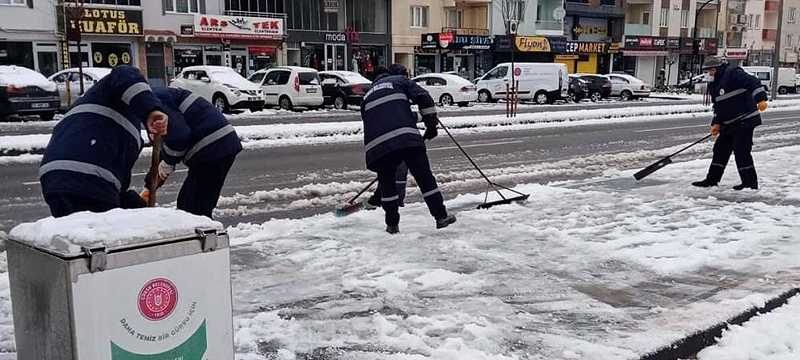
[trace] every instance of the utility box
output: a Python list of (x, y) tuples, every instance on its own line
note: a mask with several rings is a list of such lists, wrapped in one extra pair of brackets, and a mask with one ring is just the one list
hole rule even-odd
[(145, 360), (200, 360), (233, 359), (232, 309), (228, 236), (217, 222), (178, 211), (157, 209), (115, 210), (105, 213), (80, 213), (57, 219), (49, 218), (14, 228), (9, 235), (7, 254), (17, 353), (17, 360)]

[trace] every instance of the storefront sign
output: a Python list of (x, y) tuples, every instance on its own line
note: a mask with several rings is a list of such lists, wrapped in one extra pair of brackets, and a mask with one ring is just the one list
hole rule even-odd
[(194, 25), (192, 24), (185, 24), (180, 26), (180, 32), (181, 36), (193, 36), (194, 34)]
[(517, 36), (516, 39), (516, 47), (519, 51), (526, 52), (551, 52), (551, 48), (549, 40), (545, 37), (533, 36)]
[(607, 52), (609, 43), (601, 42), (589, 42), (567, 41), (565, 49), (565, 53), (570, 54), (585, 53), (583, 54), (597, 53), (602, 54)]
[(610, 44), (608, 49), (608, 53), (612, 54), (616, 54), (620, 52), (622, 45), (621, 43), (616, 42)]
[(488, 36), (462, 35), (456, 35), (453, 41), (448, 48), (455, 49), (478, 50), (486, 50), (490, 49), (493, 43), (493, 38)]
[(251, 55), (262, 56), (274, 56), (276, 53), (276, 48), (272, 47), (254, 47), (250, 46), (252, 47), (248, 47), (248, 51)]
[(604, 41), (608, 36), (608, 18), (597, 18), (579, 17), (577, 23), (569, 24), (572, 34), (572, 39), (583, 41)]
[(82, 34), (107, 35), (143, 36), (142, 14), (142, 10), (127, 10), (96, 8), (87, 8), (80, 12), (66, 12), (68, 17), (68, 33), (72, 33), (78, 28)]
[(563, 60), (577, 60), (579, 59), (579, 55), (556, 55), (555, 58), (556, 61)]
[(450, 44), (454, 41), (455, 35), (452, 33), (446, 32), (448, 33), (440, 33), (439, 35), (439, 39), (438, 43), (441, 48), (448, 48)]
[(194, 31), (196, 36), (202, 37), (226, 38), (231, 39), (281, 39), (285, 35), (284, 20), (275, 18), (263, 18), (236, 16), (195, 14), (194, 23)]
[(345, 33), (326, 33), (325, 32), (324, 37), (325, 42), (334, 43), (332, 42), (339, 43), (343, 43), (347, 42), (347, 37)]
[(747, 59), (748, 52), (748, 48), (725, 48), (723, 54), (726, 58), (730, 59), (739, 60)]

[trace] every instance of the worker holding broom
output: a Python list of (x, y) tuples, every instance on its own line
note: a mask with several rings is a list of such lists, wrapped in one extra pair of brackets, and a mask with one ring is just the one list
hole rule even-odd
[(161, 109), (162, 105), (138, 69), (130, 66), (119, 66), (88, 90), (71, 108), (55, 128), (40, 165), (39, 174), (43, 195), (54, 217), (60, 217), (83, 211), (104, 212), (118, 207), (127, 208), (142, 207), (146, 205), (136, 192), (129, 190), (132, 167), (139, 157), (143, 144), (140, 133), (143, 123), (151, 134), (163, 135), (167, 133), (168, 117)]
[(760, 112), (765, 111), (767, 107), (767, 95), (765, 89), (757, 78), (746, 73), (742, 68), (729, 64), (724, 58), (715, 56), (707, 59), (703, 65), (703, 69), (712, 80), (708, 86), (707, 91), (711, 98), (714, 114), (710, 131), (712, 136), (717, 137), (713, 150), (712, 162), (705, 179), (691, 184), (698, 187), (709, 187), (716, 186), (720, 181), (731, 154), (735, 155), (736, 163), (741, 180), (741, 184), (734, 186), (733, 190), (752, 189), (758, 189), (757, 175), (751, 153), (753, 142), (754, 129), (762, 123)]
[(174, 171), (177, 164), (182, 162), (190, 169), (179, 192), (177, 200), (177, 208), (190, 213), (212, 218), (213, 210), (216, 206), (227, 175), (242, 147), (239, 137), (222, 113), (201, 97), (187, 90), (171, 88), (156, 88), (154, 92), (163, 105), (164, 111), (170, 116), (169, 131), (163, 142), (160, 155), (161, 160), (157, 167), (149, 172), (145, 179), (146, 190), (142, 193), (142, 197), (148, 200), (151, 192), (161, 186)]
[[(386, 231), (391, 234), (399, 233), (399, 197), (395, 183), (398, 166), (404, 162), (415, 179), (422, 192), (422, 196), (439, 230), (457, 221), (454, 215), (448, 215), (444, 202), (443, 196), (432, 173), (425, 146), (424, 141), (435, 138), (438, 134), (436, 127), (438, 123), (435, 104), (429, 93), (408, 78), (408, 72), (403, 65), (393, 64), (388, 69), (388, 73), (379, 75), (365, 96), (361, 106), (361, 114), (363, 122), (367, 168), (377, 173), (381, 196), (381, 204), (385, 214)], [(417, 117), (411, 110), (411, 102), (417, 105), (426, 127), (425, 134), (421, 136), (417, 127)]]

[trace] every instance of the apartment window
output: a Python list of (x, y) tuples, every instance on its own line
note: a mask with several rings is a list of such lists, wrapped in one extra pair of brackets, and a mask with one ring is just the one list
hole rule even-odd
[(198, 13), (198, 0), (168, 0), (164, 2), (165, 8), (164, 10), (168, 12), (183, 13)]
[(681, 28), (688, 28), (689, 12), (688, 10), (681, 10), (681, 15), (680, 13), (681, 18), (680, 20)]
[(446, 9), (446, 27), (455, 28), (461, 28), (463, 23), (463, 10), (454, 8)]
[(19, 6), (25, 5), (25, 0), (0, 0), (0, 5), (21, 5)]
[(388, 15), (387, 7), (389, 2), (381, 0), (345, 0), (347, 17), (346, 22), (346, 26), (353, 29), (358, 32), (384, 33), (387, 31)]
[(650, 19), (651, 15), (650, 12), (643, 12), (641, 18), (641, 24), (648, 25), (650, 24)]
[(755, 16), (755, 29), (760, 29), (761, 25), (761, 16), (762, 15), (758, 14), (756, 15)]
[[(128, 6), (141, 6), (141, 0), (86, 0), (82, 3), (101, 4), (111, 5)], [(66, 2), (75, 2), (74, 0)], [(0, 0), (1, 4), (3, 0)], [(14, 0), (11, 2), (15, 2)]]
[(797, 18), (797, 8), (793, 7), (790, 7), (788, 13), (788, 18), (787, 22), (791, 23), (795, 23)]
[(661, 8), (661, 14), (659, 23), (660, 27), (668, 27), (669, 19), (669, 8)]
[(225, 0), (225, 10), (260, 13), (283, 13), (285, 12), (283, 0)]
[(783, 47), (792, 47), (793, 45), (793, 36), (792, 34), (788, 34), (787, 37), (787, 44)]
[(429, 22), (429, 6), (413, 6), (410, 8), (411, 22), (411, 27), (423, 28), (428, 26)]

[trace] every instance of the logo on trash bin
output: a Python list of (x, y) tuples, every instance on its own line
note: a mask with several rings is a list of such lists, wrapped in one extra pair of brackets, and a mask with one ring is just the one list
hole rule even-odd
[(168, 317), (175, 309), (177, 304), (178, 296), (177, 288), (170, 280), (163, 278), (158, 278), (149, 281), (144, 285), (139, 294), (138, 299), (138, 306), (141, 314), (147, 319), (153, 321), (159, 321)]

